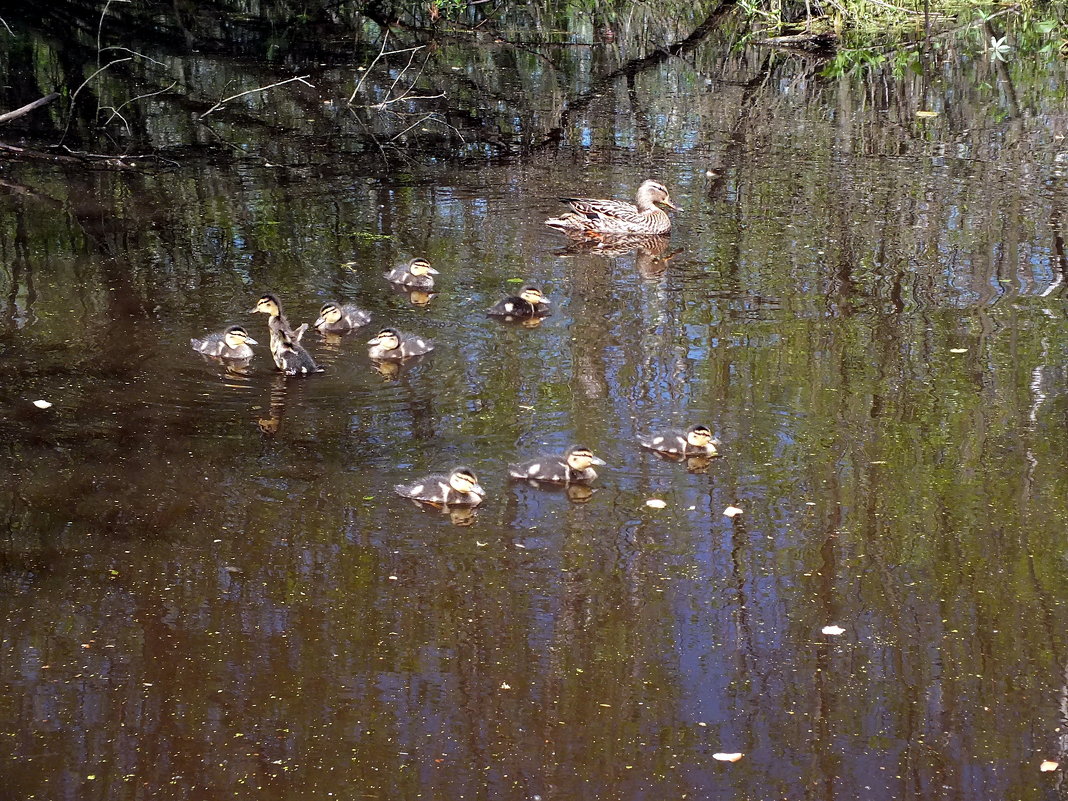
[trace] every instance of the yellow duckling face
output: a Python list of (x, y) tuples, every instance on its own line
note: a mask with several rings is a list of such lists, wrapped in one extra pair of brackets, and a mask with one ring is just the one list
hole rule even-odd
[(260, 297), (253, 308), (249, 310), (249, 313), (264, 313), (273, 316), (278, 316), (280, 313), (280, 304), (277, 298), (269, 293)]
[(342, 315), (341, 309), (335, 303), (327, 303), (322, 306), (316, 325), (320, 325), (324, 323), (332, 325), (336, 323), (341, 319)]
[(374, 339), (367, 341), (370, 346), (377, 346), (385, 350), (392, 350), (400, 347), (400, 337), (396, 330), (387, 328), (380, 331)]
[(458, 492), (474, 494), (480, 497), (484, 497), (486, 493), (480, 485), (473, 471), (468, 468), (458, 468), (453, 470), (449, 477), (449, 482), (452, 488)]
[(549, 301), (538, 287), (530, 286), (524, 286), (519, 293), (519, 297), (533, 305), (548, 305)]
[(711, 431), (706, 426), (693, 426), (687, 433), (686, 438), (689, 444), (699, 448), (706, 448), (710, 443), (715, 444)]
[(429, 261), (424, 258), (415, 258), (410, 261), (408, 271), (415, 276), (436, 275), (440, 272), (432, 268)]
[(574, 447), (567, 454), (566, 461), (569, 467), (577, 471), (583, 471), (589, 468), (593, 465), (606, 465), (604, 461), (593, 455), (592, 451), (587, 448), (581, 447)]
[(250, 345), (259, 344), (248, 333), (242, 326), (230, 326), (224, 334), (224, 341), (229, 348), (234, 349), (246, 344)]

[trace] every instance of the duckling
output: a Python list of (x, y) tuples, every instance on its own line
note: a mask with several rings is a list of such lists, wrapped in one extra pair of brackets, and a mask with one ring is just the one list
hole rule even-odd
[(412, 484), (399, 484), (394, 486), (394, 490), (400, 495), (418, 502), (446, 506), (476, 506), (481, 503), (486, 494), (473, 471), (465, 467), (456, 467), (448, 474), (433, 474), (425, 477)]
[(271, 333), (270, 345), (273, 354), (281, 348), (278, 339), (279, 332), (285, 332), (298, 343), (307, 329), (307, 323), (303, 324), (295, 330), (291, 326), (282, 309), (279, 299), (274, 294), (265, 294), (259, 298), (256, 304), (248, 313), (264, 313), (268, 315), (268, 326)]
[(431, 352), (434, 347), (433, 343), (420, 337), (402, 333), (392, 328), (384, 328), (373, 339), (368, 341), (370, 358), (376, 360), (401, 360)]
[(525, 318), (546, 316), (551, 313), (548, 307), (550, 303), (537, 286), (527, 285), (522, 287), (518, 295), (507, 297), (496, 304), (487, 311), (487, 315), (503, 317), (507, 321)]
[[(299, 342), (300, 337), (282, 328), (280, 321), (273, 318), (269, 321), (272, 337), (272, 353), (276, 366), (287, 375), (305, 375), (316, 372), (323, 372), (323, 368), (319, 367), (309, 353)], [(302, 324), (300, 331), (301, 336), (307, 326)]]
[(438, 271), (432, 268), (428, 260), (420, 257), (412, 258), (407, 266), (399, 266), (384, 274), (385, 278), (392, 283), (422, 289), (430, 289), (434, 287), (434, 275), (439, 275)]
[(684, 432), (676, 430), (658, 433), (647, 437), (639, 437), (639, 442), (641, 446), (667, 456), (680, 458), (695, 456), (715, 456), (718, 452), (716, 446), (722, 444), (719, 440), (713, 437), (711, 430), (705, 425), (695, 425)]
[(210, 334), (202, 339), (191, 338), (190, 342), (194, 350), (209, 356), (226, 359), (250, 359), (254, 353), (249, 345), (260, 344), (248, 334), (245, 328), (239, 325), (232, 325), (223, 332)]
[(333, 302), (328, 302), (321, 307), (319, 316), (314, 325), (321, 333), (340, 333), (364, 326), (370, 321), (372, 315), (352, 304), (339, 305)]
[(595, 456), (587, 447), (573, 446), (562, 455), (546, 455), (523, 463), (509, 465), (509, 474), (511, 478), (542, 482), (546, 482), (566, 485), (574, 483), (583, 483), (592, 481), (598, 476), (592, 465), (606, 465), (604, 461)]

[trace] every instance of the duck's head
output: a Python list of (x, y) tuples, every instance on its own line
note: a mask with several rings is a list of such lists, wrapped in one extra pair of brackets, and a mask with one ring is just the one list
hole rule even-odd
[(540, 305), (549, 305), (550, 301), (547, 299), (539, 288), (535, 286), (528, 285), (522, 287), (519, 293), (519, 297), (531, 304), (535, 306)]
[(389, 328), (384, 328), (373, 339), (368, 341), (368, 345), (377, 346), (385, 350), (393, 350), (400, 346), (400, 335), (395, 329)]
[(567, 451), (566, 462), (570, 468), (578, 471), (582, 471), (587, 469), (594, 465), (598, 465), (602, 466), (606, 464), (604, 461), (594, 455), (591, 450), (585, 447), (578, 446), (574, 446)]
[(253, 345), (259, 343), (250, 336), (245, 328), (239, 325), (235, 325), (228, 328), (224, 335), (224, 340), (227, 346), (234, 349), (246, 344)]
[(475, 474), (470, 468), (464, 467), (457, 467), (450, 472), (449, 479), (450, 486), (458, 492), (474, 494), (482, 498), (486, 494), (483, 488), (481, 487)]
[(279, 316), (281, 312), (280, 302), (276, 296), (272, 294), (265, 294), (258, 299), (254, 307), (248, 313), (264, 313), (273, 316)]
[(711, 430), (707, 427), (703, 425), (695, 425), (686, 432), (686, 439), (688, 443), (696, 447), (703, 448), (709, 445), (720, 445), (719, 441), (713, 437)]
[(318, 318), (315, 323), (315, 327), (325, 324), (333, 325), (341, 319), (342, 315), (342, 311), (336, 303), (328, 302), (321, 307)]
[(643, 206), (642, 199), (652, 204), (662, 204), (679, 212), (680, 208), (671, 201), (668, 191), (664, 185), (655, 180), (649, 179), (644, 182), (639, 188), (637, 193), (638, 205)]
[(439, 271), (435, 270), (427, 259), (419, 257), (415, 257), (409, 262), (408, 271), (415, 276), (438, 275)]

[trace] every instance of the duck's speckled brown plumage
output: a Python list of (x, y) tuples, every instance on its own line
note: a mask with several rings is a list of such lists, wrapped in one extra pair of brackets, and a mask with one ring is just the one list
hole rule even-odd
[(638, 189), (634, 204), (612, 199), (574, 198), (562, 198), (564, 202), (569, 203), (573, 211), (545, 221), (550, 227), (566, 232), (575, 232), (615, 234), (648, 234), (659, 235), (668, 234), (671, 229), (671, 219), (657, 204), (661, 203), (673, 209), (678, 210), (672, 201), (666, 188), (655, 180), (646, 180)]

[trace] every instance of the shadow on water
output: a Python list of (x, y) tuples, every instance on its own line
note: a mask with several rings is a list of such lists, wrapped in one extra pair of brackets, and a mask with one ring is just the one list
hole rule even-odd
[[(970, 34), (933, 40), (909, 67), (828, 74), (826, 60), (745, 45), (746, 25), (728, 6), (696, 4), (671, 18), (645, 4), (594, 3), (589, 13), (473, 6), (466, 29), (417, 14), (399, 17), (387, 42), (368, 18), (311, 4), (303, 27), (220, 17), (182, 5), (109, 10), (74, 1), (7, 12), (5, 109), (84, 80), (97, 68), (98, 42), (138, 52), (78, 93), (6, 127), (5, 140), (49, 155), (65, 130), (71, 149), (161, 156), (150, 170), (8, 159), (0, 184), (0, 464), (9, 478), (0, 492), (0, 761), (8, 795), (52, 799), (344, 795), (374, 798), (680, 798), (961, 799), (1062, 797), (1062, 771), (1040, 772), (1042, 759), (1065, 762), (1068, 472), (1068, 338), (1064, 298), (1064, 65), (1045, 56), (995, 61)], [(347, 335), (303, 338), (324, 373), (286, 379), (262, 343), (243, 367), (201, 358), (188, 339), (238, 323), (266, 344), (266, 318), (244, 312), (265, 291), (280, 295), (293, 325), (312, 321), (325, 301), (356, 302), (373, 318)], [(541, 224), (573, 195), (628, 198), (646, 176), (663, 180), (680, 206), (670, 238), (572, 241)], [(475, 513), (426, 511), (393, 494), (392, 485), (469, 463), (489, 495)], [(585, 443), (607, 462), (594, 484), (553, 490), (507, 479), (508, 462)], [(638, 447), (638, 435), (704, 423), (723, 441), (722, 457), (699, 464), (666, 461)], [(433, 353), (385, 372), (367, 357), (367, 341), (387, 325), (434, 341)], [(553, 302), (538, 326), (503, 325), (484, 311), (529, 281)], [(432, 297), (393, 292), (382, 272), (423, 255), (441, 272)], [(309, 81), (246, 96), (196, 122), (218, 99), (307, 72)]]

